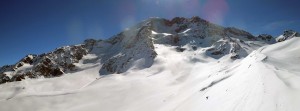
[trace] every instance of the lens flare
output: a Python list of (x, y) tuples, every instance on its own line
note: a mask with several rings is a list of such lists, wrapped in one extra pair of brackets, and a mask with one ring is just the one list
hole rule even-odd
[(82, 19), (77, 18), (73, 18), (73, 20), (72, 18), (67, 26), (68, 38), (70, 42), (71, 40), (71, 43), (77, 43), (75, 42), (82, 40), (80, 39), (83, 35), (83, 31), (84, 33), (83, 28), (83, 24), (81, 20)]
[(118, 12), (118, 16), (119, 16), (118, 18), (121, 23), (120, 27), (122, 31), (123, 30), (135, 24), (136, 23), (137, 7), (137, 3), (132, 1), (131, 2), (127, 1), (123, 1), (118, 7), (119, 7)]
[[(198, 16), (207, 20), (214, 23), (222, 25), (224, 24), (224, 18), (229, 9), (228, 4), (226, 0), (143, 0), (139, 1), (122, 1), (118, 7), (118, 18), (120, 22), (121, 20), (121, 26), (120, 26), (122, 30), (134, 24), (138, 21), (140, 21), (138, 17), (136, 16), (143, 15), (140, 10), (148, 12), (152, 14), (148, 14), (150, 15), (156, 15), (160, 17), (171, 18), (173, 18), (179, 16), (187, 17)], [(152, 13), (150, 12), (154, 12), (156, 13)]]
[(222, 25), (223, 25), (224, 19), (224, 18), (226, 14), (229, 9), (228, 5), (226, 1), (227, 0), (207, 0), (207, 1), (204, 5), (202, 12), (202, 13), (204, 16), (204, 18), (214, 23), (216, 23)]

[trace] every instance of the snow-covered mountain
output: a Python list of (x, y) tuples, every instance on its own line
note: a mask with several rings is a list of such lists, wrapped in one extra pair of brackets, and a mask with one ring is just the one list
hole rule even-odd
[(160, 18), (150, 18), (106, 40), (97, 40), (89, 39), (78, 45), (61, 47), (52, 52), (39, 55), (28, 55), (15, 64), (4, 66), (0, 69), (0, 83), (6, 83), (0, 85), (0, 110), (12, 110), (16, 111), (29, 110), (37, 111), (44, 110), (62, 110), (81, 111), (85, 110), (110, 111), (191, 111), (197, 110), (204, 111), (270, 111), (280, 110), (298, 111), (300, 100), (300, 71), (298, 67), (300, 63), (300, 39), (295, 31), (292, 35), (287, 31), (282, 35), (287, 38), (278, 43), (271, 35), (263, 34), (256, 37), (245, 31), (235, 28), (218, 26), (198, 17), (186, 18), (177, 17), (171, 20)]
[[(17, 63), (13, 65), (7, 65), (1, 68), (0, 73), (0, 83), (16, 81), (20, 81), (26, 78), (51, 77), (61, 76), (66, 72), (74, 72), (82, 70), (76, 65), (82, 57), (88, 54), (93, 54), (98, 57), (88, 61), (93, 63), (96, 61), (101, 64), (100, 75), (116, 73), (122, 73), (133, 67), (135, 62), (141, 62), (138, 66), (141, 69), (150, 67), (152, 65), (157, 54), (154, 45), (157, 44), (172, 46), (179, 52), (184, 52), (186, 49), (196, 51), (200, 48), (205, 56), (217, 59), (230, 57), (232, 60), (245, 57), (254, 50), (260, 47), (274, 42), (273, 38), (266, 35), (256, 37), (245, 31), (234, 28), (225, 28), (208, 22), (198, 17), (194, 17), (189, 19), (177, 17), (171, 20), (168, 20), (160, 18), (151, 18), (140, 23), (130, 28), (107, 40), (99, 40), (87, 39), (83, 44), (71, 46), (67, 46), (55, 49), (53, 52), (39, 55), (28, 55), (22, 59)], [(144, 61), (138, 61), (142, 59)], [(84, 63), (88, 63), (85, 60)]]

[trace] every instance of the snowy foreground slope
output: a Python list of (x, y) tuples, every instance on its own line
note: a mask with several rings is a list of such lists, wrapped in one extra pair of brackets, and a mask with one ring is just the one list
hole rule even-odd
[[(232, 28), (225, 28), (212, 24), (207, 26), (205, 21), (200, 22), (200, 25), (185, 23), (183, 29), (177, 27), (178, 23), (168, 26), (160, 25), (163, 20), (155, 18), (149, 21), (155, 21), (148, 25), (144, 26), (148, 21), (146, 21), (118, 35), (107, 42), (101, 41), (94, 43), (89, 42), (84, 45), (88, 52), (79, 59), (70, 59), (78, 61), (73, 63), (75, 70), (67, 69), (61, 77), (50, 78), (41, 76), (33, 79), (26, 78), (16, 82), (9, 82), (0, 85), (0, 111), (103, 111), (300, 111), (300, 46), (300, 37), (290, 37), (278, 43), (272, 44), (273, 40), (268, 40), (268, 35), (263, 35), (257, 38), (246, 32)], [(26, 64), (18, 68), (16, 72), (29, 71), (34, 71), (29, 68), (42, 63), (36, 62), (31, 64)], [(53, 63), (57, 60), (56, 53), (51, 53), (45, 58), (50, 58)], [(9, 71), (4, 74), (19, 74)], [(198, 29), (205, 30), (199, 32)], [(57, 53), (61, 55), (65, 53)]]
[[(248, 56), (245, 59), (231, 63), (227, 61), (208, 60), (207, 58), (200, 58), (202, 62), (193, 63), (188, 60), (192, 53), (179, 53), (166, 46), (161, 45), (157, 45), (157, 49), (158, 55), (153, 66), (143, 70), (132, 70), (123, 74), (114, 74), (106, 76), (98, 77), (99, 64), (87, 64), (82, 66), (88, 69), (73, 74), (69, 74), (58, 78), (26, 80), (24, 81), (1, 85), (0, 99), (0, 111), (10, 111), (40, 110), (49, 111), (82, 111), (86, 110), (95, 111), (294, 111), (300, 111), (300, 71), (299, 67), (300, 57), (300, 38), (294, 38), (283, 42), (260, 48), (254, 51)], [(94, 55), (88, 55), (84, 58), (92, 58)]]

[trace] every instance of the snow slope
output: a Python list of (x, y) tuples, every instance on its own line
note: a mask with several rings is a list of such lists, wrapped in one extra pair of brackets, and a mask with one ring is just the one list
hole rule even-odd
[[(176, 46), (164, 44), (154, 44), (156, 54), (158, 55), (154, 58), (152, 67), (141, 69), (139, 65), (144, 59), (138, 59), (128, 71), (118, 74), (103, 75), (99, 76), (99, 71), (102, 65), (100, 62), (88, 62), (98, 57), (94, 54), (87, 54), (75, 65), (83, 69), (74, 73), (69, 73), (57, 78), (47, 78), (27, 79), (17, 82), (8, 83), (0, 85), (0, 111), (24, 111), (28, 110), (33, 111), (105, 111), (299, 111), (300, 109), (300, 69), (298, 68), (300, 63), (300, 37), (294, 37), (294, 38), (275, 44), (262, 47), (252, 52), (243, 59), (233, 60), (229, 58), (225, 57), (218, 59), (208, 56), (205, 51), (206, 47), (198, 47), (195, 51), (190, 45), (182, 46), (187, 49), (183, 52), (176, 50)], [(166, 36), (168, 35), (156, 31), (155, 34)]]

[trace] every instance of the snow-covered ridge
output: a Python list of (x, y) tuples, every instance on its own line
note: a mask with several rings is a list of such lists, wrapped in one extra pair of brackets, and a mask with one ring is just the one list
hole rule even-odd
[(55, 77), (64, 74), (64, 72), (71, 71), (75, 70), (76, 66), (72, 63), (77, 63), (83, 56), (87, 54), (87, 50), (84, 45), (77, 45), (73, 46), (66, 46), (55, 49), (55, 51), (38, 55), (31, 55), (33, 54), (28, 55), (22, 59), (17, 63), (14, 65), (9, 65), (3, 66), (0, 70), (0, 83), (19, 81), (26, 78), (36, 78), (41, 76), (48, 77)]
[(284, 35), (281, 35), (278, 37), (276, 39), (277, 42), (281, 42), (295, 37), (299, 37), (300, 35), (299, 33), (293, 30), (285, 30), (283, 34)]
[[(131, 27), (116, 35), (106, 40), (97, 40), (89, 39), (78, 45), (61, 47), (52, 52), (39, 55), (28, 55), (17, 63), (13, 65), (9, 65), (3, 66), (0, 70), (0, 83), (20, 81), (26, 78), (51, 77), (57, 77), (69, 72), (74, 72), (82, 70), (80, 63), (83, 60), (82, 64), (97, 63), (101, 64), (99, 73), (102, 75), (117, 73), (123, 73), (132, 68), (142, 69), (151, 67), (157, 54), (154, 44), (161, 44), (171, 46), (175, 46), (175, 50), (179, 52), (190, 51), (196, 52), (200, 50), (203, 56), (216, 59), (229, 59), (233, 60), (240, 59), (245, 57), (254, 50), (265, 45), (274, 43), (274, 38), (267, 35), (254, 36), (248, 32), (232, 27), (223, 27), (209, 22), (198, 17), (187, 18), (177, 17), (175, 19), (169, 20), (161, 18), (151, 18)], [(86, 60), (81, 58), (89, 54), (97, 56), (95, 58)], [(137, 66), (134, 64), (140, 64)]]

